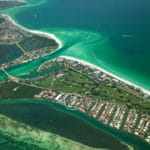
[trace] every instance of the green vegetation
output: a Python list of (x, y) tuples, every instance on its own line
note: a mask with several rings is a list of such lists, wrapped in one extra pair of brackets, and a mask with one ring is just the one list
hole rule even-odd
[(23, 98), (21, 99), (29, 98), (33, 98), (33, 96), (37, 93), (41, 91), (40, 89), (31, 87), (30, 86), (22, 85), (9, 81), (7, 82), (6, 82), (2, 84), (0, 84), (0, 99), (4, 100), (11, 99), (18, 99)]
[(62, 77), (54, 78), (54, 76), (50, 76), (46, 78), (39, 83), (39, 85), (45, 87), (49, 87), (57, 91), (61, 91), (69, 93), (77, 93), (84, 94), (87, 90), (87, 88), (91, 88), (96, 85), (86, 77), (84, 77), (84, 76), (73, 71), (65, 70)]
[(95, 80), (93, 80), (89, 77), (88, 76), (71, 69), (65, 69), (63, 73), (63, 76), (59, 77), (57, 77), (53, 74), (49, 75), (39, 82), (39, 85), (48, 88), (52, 88), (53, 90), (65, 92), (70, 93), (78, 93), (82, 95), (85, 95), (94, 99), (104, 100), (120, 104), (125, 105), (129, 108), (134, 108), (142, 112), (150, 114), (150, 109), (149, 111), (150, 106), (150, 102), (141, 98), (122, 89), (118, 87), (108, 85), (102, 82), (97, 83)]
[(18, 57), (20, 57), (22, 55), (22, 51), (19, 51), (21, 50), (17, 47), (15, 46), (17, 45), (12, 44), (14, 45), (2, 45), (4, 44), (0, 45), (0, 64), (2, 64), (15, 59)]
[(24, 37), (24, 38), (19, 44), (27, 51), (31, 51), (39, 49), (46, 47), (49, 47), (54, 49), (57, 48), (58, 45), (57, 44), (55, 41), (56, 40), (45, 38), (46, 37), (42, 37), (34, 35), (31, 37)]

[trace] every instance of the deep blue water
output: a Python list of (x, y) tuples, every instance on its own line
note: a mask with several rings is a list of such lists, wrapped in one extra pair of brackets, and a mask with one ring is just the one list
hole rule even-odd
[[(63, 41), (64, 39), (67, 44), (71, 43), (71, 45), (63, 54), (79, 58), (88, 61), (132, 82), (138, 85), (150, 90), (150, 43), (150, 0), (68, 0), (48, 0), (48, 2), (42, 5), (29, 8), (21, 9), (13, 16), (18, 23), (28, 28), (33, 29), (43, 30), (49, 32), (53, 32)], [(102, 43), (102, 38), (106, 39), (106, 41)]]
[[(150, 90), (150, 0), (48, 0), (48, 2), (37, 7), (23, 8), (14, 11), (12, 16), (18, 23), (27, 28), (40, 30), (55, 33), (60, 39), (63, 42), (64, 46), (59, 53), (59, 55), (63, 54), (64, 55), (72, 56), (88, 61), (131, 81), (141, 86)], [(37, 60), (27, 64), (11, 68), (10, 72), (15, 75), (21, 75), (22, 72), (24, 76), (29, 72), (34, 70), (43, 60)], [(136, 145), (142, 144), (138, 140), (131, 138), (134, 141), (130, 142)], [(11, 15), (11, 10), (7, 13)], [(45, 57), (46, 60), (51, 57)], [(0, 79), (3, 78), (1, 74)], [(144, 148), (144, 149), (140, 148), (143, 150), (148, 150)], [(124, 136), (124, 139), (128, 136)], [(111, 132), (116, 132), (112, 130)], [(129, 137), (126, 139), (129, 140)]]

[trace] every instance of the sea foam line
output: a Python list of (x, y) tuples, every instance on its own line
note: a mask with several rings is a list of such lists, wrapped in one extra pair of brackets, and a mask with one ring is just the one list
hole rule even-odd
[(41, 35), (43, 37), (44, 37), (55, 40), (58, 45), (58, 46), (57, 50), (61, 48), (63, 44), (62, 43), (55, 35), (55, 34), (45, 32), (41, 31), (26, 29), (28, 28), (23, 27), (15, 22), (10, 16), (2, 14), (0, 14), (1, 15), (8, 18), (14, 25), (18, 27), (31, 33)]
[[(143, 93), (150, 95), (150, 91), (145, 89), (141, 87), (140, 86), (128, 81), (113, 74), (109, 72), (104, 69), (92, 64), (87, 62), (80, 59), (74, 58), (75, 57), (65, 56), (59, 56), (67, 59), (68, 59), (77, 61), (87, 65), (88, 66), (95, 68), (115, 78), (129, 85), (131, 85), (135, 87), (140, 89)], [(59, 45), (58, 49), (62, 48), (63, 44), (62, 43), (55, 35), (56, 34), (53, 34), (41, 31), (26, 29), (28, 28), (23, 27), (15, 22), (10, 16), (6, 15), (1, 14), (3, 15), (1, 16), (4, 16), (8, 17), (9, 20), (15, 25), (23, 29), (24, 30), (28, 31), (32, 33), (40, 35), (44, 37), (51, 38), (49, 39), (54, 39), (58, 44)]]
[(107, 74), (112, 77), (127, 84), (128, 85), (135, 86), (133, 87), (138, 88), (145, 94), (150, 95), (150, 91), (147, 90), (133, 83), (128, 81), (113, 74), (109, 72), (104, 69), (92, 64), (77, 58), (72, 57), (68, 56), (61, 56), (59, 57), (65, 58), (69, 60), (72, 60), (77, 61), (86, 65), (92, 68), (98, 69), (100, 71), (106, 74)]

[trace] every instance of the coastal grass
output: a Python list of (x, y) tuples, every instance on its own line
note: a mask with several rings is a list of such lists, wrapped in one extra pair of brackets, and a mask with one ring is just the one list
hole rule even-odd
[(127, 106), (130, 109), (135, 109), (139, 111), (141, 114), (142, 112), (145, 113), (150, 114), (150, 109), (149, 111), (150, 106), (150, 102), (139, 97), (127, 91), (122, 88), (115, 86), (111, 86), (101, 82), (98, 83), (93, 80), (92, 80), (88, 77), (76, 72), (77, 71), (71, 70), (64, 70), (63, 73), (63, 77), (55, 78), (55, 80), (53, 75), (50, 75), (41, 80), (38, 84), (43, 87), (48, 88), (50, 88), (56, 91), (59, 91), (69, 93), (77, 93), (84, 96), (90, 97), (94, 99), (102, 100), (107, 101), (118, 104)]
[(41, 89), (31, 87), (26, 85), (22, 85), (15, 83), (11, 81), (7, 81), (1, 84), (0, 85), (0, 99), (6, 99), (4, 100), (13, 99), (18, 99), (21, 98), (19, 99), (23, 98), (21, 99), (29, 98), (33, 98), (35, 94), (41, 91)]

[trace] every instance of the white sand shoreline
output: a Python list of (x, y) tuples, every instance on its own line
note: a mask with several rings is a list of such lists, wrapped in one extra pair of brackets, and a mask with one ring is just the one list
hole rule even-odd
[(150, 95), (150, 91), (147, 90), (135, 84), (128, 81), (113, 74), (97, 66), (87, 62), (73, 57), (67, 56), (61, 56), (59, 57), (65, 58), (70, 60), (74, 60), (84, 64), (86, 64), (86, 65), (99, 70), (111, 76), (112, 77), (125, 83), (128, 85), (131, 85), (137, 88), (142, 89), (140, 90), (144, 92), (143, 93)]
[(23, 27), (15, 22), (10, 16), (2, 14), (0, 14), (1, 15), (8, 18), (12, 23), (18, 27), (31, 33), (41, 35), (43, 37), (44, 37), (55, 40), (58, 45), (58, 46), (57, 50), (61, 48), (62, 46), (62, 42), (53, 34), (41, 31), (26, 29), (28, 28)]
[[(115, 78), (116, 79), (117, 79), (129, 85), (131, 85), (142, 90), (140, 91), (143, 91), (143, 93), (150, 95), (150, 91), (139, 86), (126, 80), (115, 75), (97, 66), (87, 62), (73, 57), (67, 56), (59, 56), (67, 59), (75, 60), (80, 62), (89, 66), (97, 69)], [(61, 41), (53, 34), (45, 32), (35, 30), (31, 30), (23, 27), (15, 22), (11, 17), (7, 15), (1, 14), (3, 16), (9, 17), (7, 18), (15, 25), (23, 29), (24, 30), (28, 31), (32, 33), (40, 35), (44, 37), (51, 38), (49, 39), (54, 39), (59, 46), (58, 46), (57, 50), (61, 48), (62, 48), (63, 45)]]

